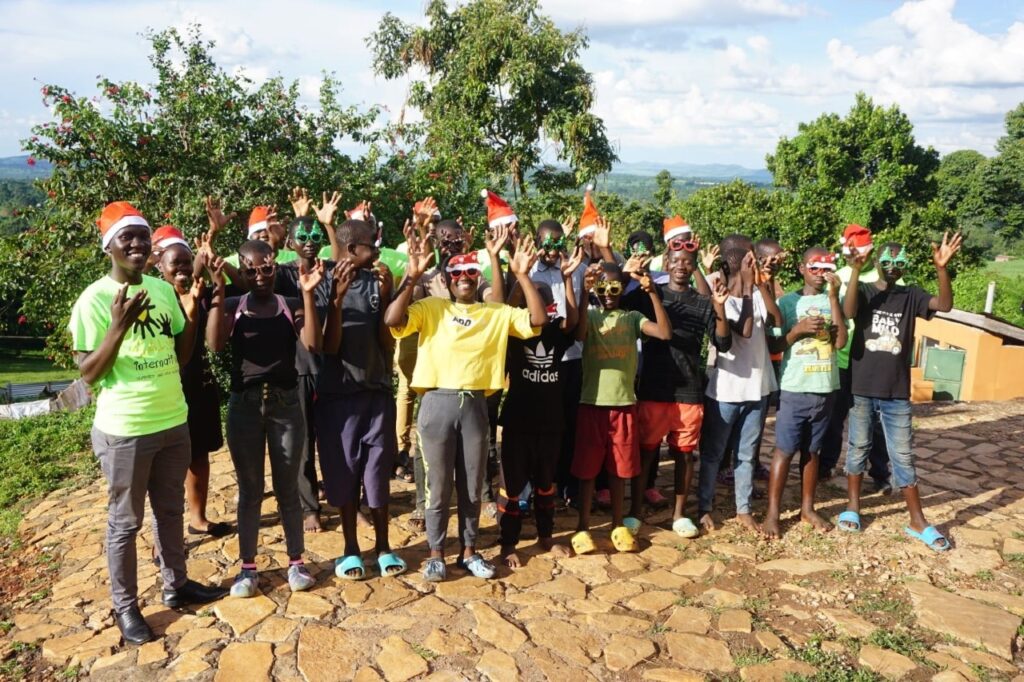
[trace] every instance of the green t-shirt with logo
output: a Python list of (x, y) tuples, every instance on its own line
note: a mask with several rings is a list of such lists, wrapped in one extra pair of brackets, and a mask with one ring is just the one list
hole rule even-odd
[[(185, 319), (173, 287), (161, 279), (143, 275), (142, 284), (129, 286), (126, 294), (129, 298), (143, 288), (149, 293), (149, 304), (123, 339), (113, 366), (93, 387), (99, 389), (94, 426), (104, 433), (115, 436), (130, 437), (153, 434), (184, 424), (187, 419), (187, 408), (182, 389), (174, 337), (185, 329)], [(99, 347), (111, 323), (111, 304), (123, 285), (106, 276), (92, 284), (81, 294), (73, 307), (69, 326), (75, 352), (93, 352)]]
[(612, 407), (634, 405), (636, 401), (634, 386), (638, 361), (637, 342), (641, 337), (641, 327), (646, 318), (641, 312), (617, 309), (610, 311), (592, 307), (587, 310), (588, 332), (583, 348), (583, 384), (580, 402), (591, 405)]
[(800, 339), (785, 351), (782, 362), (780, 389), (791, 392), (827, 394), (839, 389), (839, 368), (829, 328), (832, 324), (831, 305), (827, 294), (803, 295), (798, 290), (782, 296), (778, 301), (782, 319), (782, 331), (785, 335), (805, 317), (823, 317), (825, 326), (820, 334)]

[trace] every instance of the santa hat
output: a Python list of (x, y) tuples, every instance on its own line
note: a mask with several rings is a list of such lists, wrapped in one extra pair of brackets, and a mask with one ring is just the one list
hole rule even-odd
[(487, 211), (488, 227), (493, 228), (518, 222), (518, 218), (510, 205), (499, 196), (487, 189), (483, 189), (480, 194), (485, 200)]
[(837, 269), (836, 264), (837, 257), (836, 254), (819, 252), (812, 255), (807, 261), (806, 265), (817, 268), (834, 271)]
[[(425, 200), (422, 200), (415, 203), (413, 208), (414, 214), (419, 214), (424, 204)], [(435, 220), (440, 220), (442, 216), (439, 210), (436, 205), (432, 214), (432, 218)]]
[(353, 209), (346, 214), (349, 220), (360, 220), (370, 222), (376, 222), (376, 218), (369, 209), (368, 205), (366, 201), (362, 201)]
[(455, 255), (448, 260), (446, 267), (448, 273), (460, 272), (469, 269), (481, 269), (476, 251), (466, 254)]
[(663, 229), (664, 241), (667, 243), (677, 237), (689, 235), (693, 234), (692, 228), (688, 224), (685, 219), (678, 215), (671, 216), (673, 217), (663, 219)]
[(256, 232), (269, 229), (269, 224), (268, 217), (272, 210), (271, 206), (256, 206), (252, 211), (249, 218), (247, 235), (251, 240)]
[(191, 247), (180, 230), (171, 225), (164, 225), (155, 230), (152, 236), (154, 248), (164, 249), (176, 244), (181, 244), (191, 251)]
[(594, 188), (594, 185), (588, 185), (585, 191), (584, 198), (584, 208), (579, 223), (579, 228), (578, 233), (581, 238), (592, 234), (596, 231), (597, 221), (600, 215), (592, 199), (591, 194)]
[(872, 245), (872, 239), (870, 229), (857, 224), (848, 224), (846, 227), (840, 240), (842, 247), (842, 253), (847, 256), (851, 255), (855, 249), (859, 252), (866, 252)]
[(117, 201), (109, 204), (104, 208), (97, 223), (101, 236), (103, 248), (107, 247), (117, 233), (123, 228), (134, 225), (144, 226), (149, 229), (149, 224), (139, 211), (127, 201)]

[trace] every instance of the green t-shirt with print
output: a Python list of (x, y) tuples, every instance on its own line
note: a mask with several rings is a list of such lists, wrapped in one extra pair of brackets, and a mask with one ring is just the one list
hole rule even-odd
[[(93, 387), (99, 389), (94, 426), (105, 434), (123, 437), (132, 437), (153, 434), (184, 424), (187, 419), (187, 408), (182, 389), (174, 337), (185, 329), (185, 319), (173, 287), (163, 280), (144, 275), (141, 284), (128, 286), (127, 294), (129, 298), (143, 288), (148, 292), (149, 304), (123, 339), (113, 366)], [(111, 324), (111, 304), (122, 285), (107, 275), (87, 287), (74, 304), (69, 325), (75, 352), (93, 352), (99, 347)]]
[(646, 318), (641, 312), (617, 309), (609, 311), (597, 308), (588, 308), (588, 330), (583, 349), (583, 384), (580, 402), (589, 405), (614, 407), (632, 405), (636, 403), (634, 384), (636, 378), (638, 357), (637, 342), (641, 335), (641, 327)]
[(783, 354), (780, 385), (781, 390), (792, 392), (826, 394), (839, 389), (839, 368), (829, 328), (832, 324), (831, 305), (827, 294), (803, 295), (799, 290), (782, 296), (777, 302), (782, 316), (782, 331), (785, 335), (805, 317), (823, 317), (825, 325), (821, 333), (814, 337), (802, 338), (788, 348)]

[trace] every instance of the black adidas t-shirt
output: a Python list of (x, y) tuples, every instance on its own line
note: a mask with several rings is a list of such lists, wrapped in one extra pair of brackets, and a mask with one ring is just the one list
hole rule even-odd
[(509, 385), (499, 422), (504, 428), (528, 428), (533, 431), (560, 432), (564, 427), (562, 386), (560, 374), (561, 359), (573, 342), (573, 338), (561, 329), (562, 319), (558, 318), (544, 326), (539, 336), (526, 340), (510, 337), (508, 342), (506, 368), (509, 378)]

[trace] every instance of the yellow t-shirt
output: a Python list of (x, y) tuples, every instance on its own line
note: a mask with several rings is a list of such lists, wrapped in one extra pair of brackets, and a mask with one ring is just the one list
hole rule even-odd
[(410, 386), (419, 392), (437, 388), (460, 390), (482, 390), (489, 394), (503, 388), (507, 342), (510, 335), (524, 340), (537, 335), (540, 329), (531, 328), (529, 311), (497, 303), (479, 303), (466, 305), (437, 297), (428, 297), (410, 304), (408, 311), (408, 323), (403, 327), (391, 329), (392, 335), (399, 339), (418, 332), (417, 359)]

